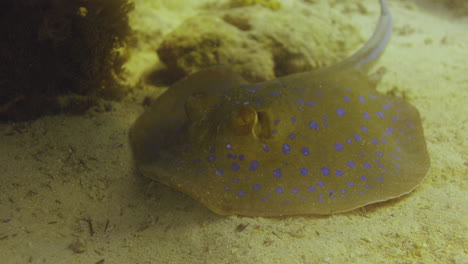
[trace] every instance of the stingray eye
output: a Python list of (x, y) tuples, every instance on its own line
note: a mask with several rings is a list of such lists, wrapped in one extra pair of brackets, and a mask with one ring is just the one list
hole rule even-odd
[(257, 112), (252, 108), (250, 107), (242, 107), (236, 112), (232, 118), (232, 124), (234, 129), (237, 134), (244, 135), (251, 133), (252, 130), (258, 120)]
[(242, 135), (246, 135), (252, 133), (255, 137), (260, 138), (266, 139), (271, 137), (268, 113), (260, 111), (258, 112), (251, 107), (246, 106), (238, 110), (233, 117), (232, 122), (236, 133)]
[(254, 132), (257, 137), (260, 138), (264, 139), (268, 139), (272, 136), (270, 124), (270, 120), (269, 116), (267, 112), (260, 111), (256, 113), (258, 117), (258, 122), (254, 128)]

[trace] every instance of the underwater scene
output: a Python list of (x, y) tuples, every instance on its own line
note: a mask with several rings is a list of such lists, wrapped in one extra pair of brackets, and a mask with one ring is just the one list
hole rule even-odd
[(468, 172), (468, 1), (460, 0), (83, 0), (60, 1), (21, 0), (2, 3), (0, 54), (0, 247), (3, 263), (282, 263), (422, 263), (468, 263), (468, 200), (466, 183)]

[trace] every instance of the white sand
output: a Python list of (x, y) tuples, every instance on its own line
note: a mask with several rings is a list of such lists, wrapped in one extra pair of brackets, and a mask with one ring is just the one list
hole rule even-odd
[[(0, 126), (0, 263), (302, 263), (468, 263), (468, 198), (466, 184), (468, 172), (467, 132), (468, 116), (468, 17), (456, 17), (441, 6), (424, 1), (390, 1), (390, 7), (395, 19), (395, 31), (391, 42), (380, 62), (388, 71), (379, 87), (382, 92), (395, 88), (406, 95), (408, 100), (420, 110), (432, 163), (432, 167), (426, 180), (411, 195), (388, 202), (369, 206), (348, 213), (324, 217), (307, 216), (282, 218), (225, 217), (216, 215), (194, 200), (169, 188), (138, 175), (133, 166), (127, 136), (127, 129), (143, 110), (140, 103), (145, 95), (159, 93), (164, 90), (138, 89), (122, 102), (110, 102), (113, 111), (101, 113), (93, 110), (82, 116), (63, 116), (45, 117), (35, 121)], [(364, 25), (363, 35), (370, 34), (376, 16), (354, 13), (351, 22)], [(172, 6), (166, 22), (170, 29), (192, 12), (189, 7), (176, 16), (177, 7)], [(364, 0), (365, 5), (376, 6), (375, 0)], [(235, 230), (240, 225), (249, 225), (242, 231)], [(139, 64), (133, 61), (134, 73)], [(152, 61), (147, 58), (142, 64)]]

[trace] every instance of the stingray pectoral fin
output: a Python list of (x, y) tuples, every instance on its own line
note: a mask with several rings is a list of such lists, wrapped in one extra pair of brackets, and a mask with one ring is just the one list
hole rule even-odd
[(195, 73), (191, 74), (184, 78), (180, 80), (171, 86), (170, 90), (174, 90), (178, 93), (176, 95), (180, 100), (179, 96), (185, 97), (195, 93), (208, 91), (212, 89), (218, 89), (247, 83), (247, 81), (241, 77), (238, 73), (234, 72), (230, 67), (220, 65), (218, 66), (214, 66), (208, 67)]
[(214, 104), (213, 96), (205, 96), (208, 94), (214, 94), (218, 90), (224, 89), (246, 83), (246, 81), (238, 74), (226, 67), (222, 66), (212, 66), (183, 78), (170, 87), (166, 92), (156, 99), (150, 107), (139, 117), (131, 128), (129, 134), (130, 141), (135, 159), (138, 164), (146, 163), (158, 158), (161, 153), (165, 153), (165, 145), (172, 144), (177, 140), (176, 137), (180, 135), (180, 130), (187, 121), (188, 111), (193, 119), (202, 118), (205, 111)]

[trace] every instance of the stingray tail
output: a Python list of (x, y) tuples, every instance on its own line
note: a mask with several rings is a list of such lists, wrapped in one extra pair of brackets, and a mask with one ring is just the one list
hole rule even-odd
[(381, 11), (379, 20), (373, 34), (363, 47), (349, 57), (329, 67), (338, 70), (343, 70), (356, 69), (363, 72), (366, 72), (376, 63), (383, 52), (389, 41), (392, 33), (393, 23), (392, 17), (387, 6), (386, 0), (380, 0)]

